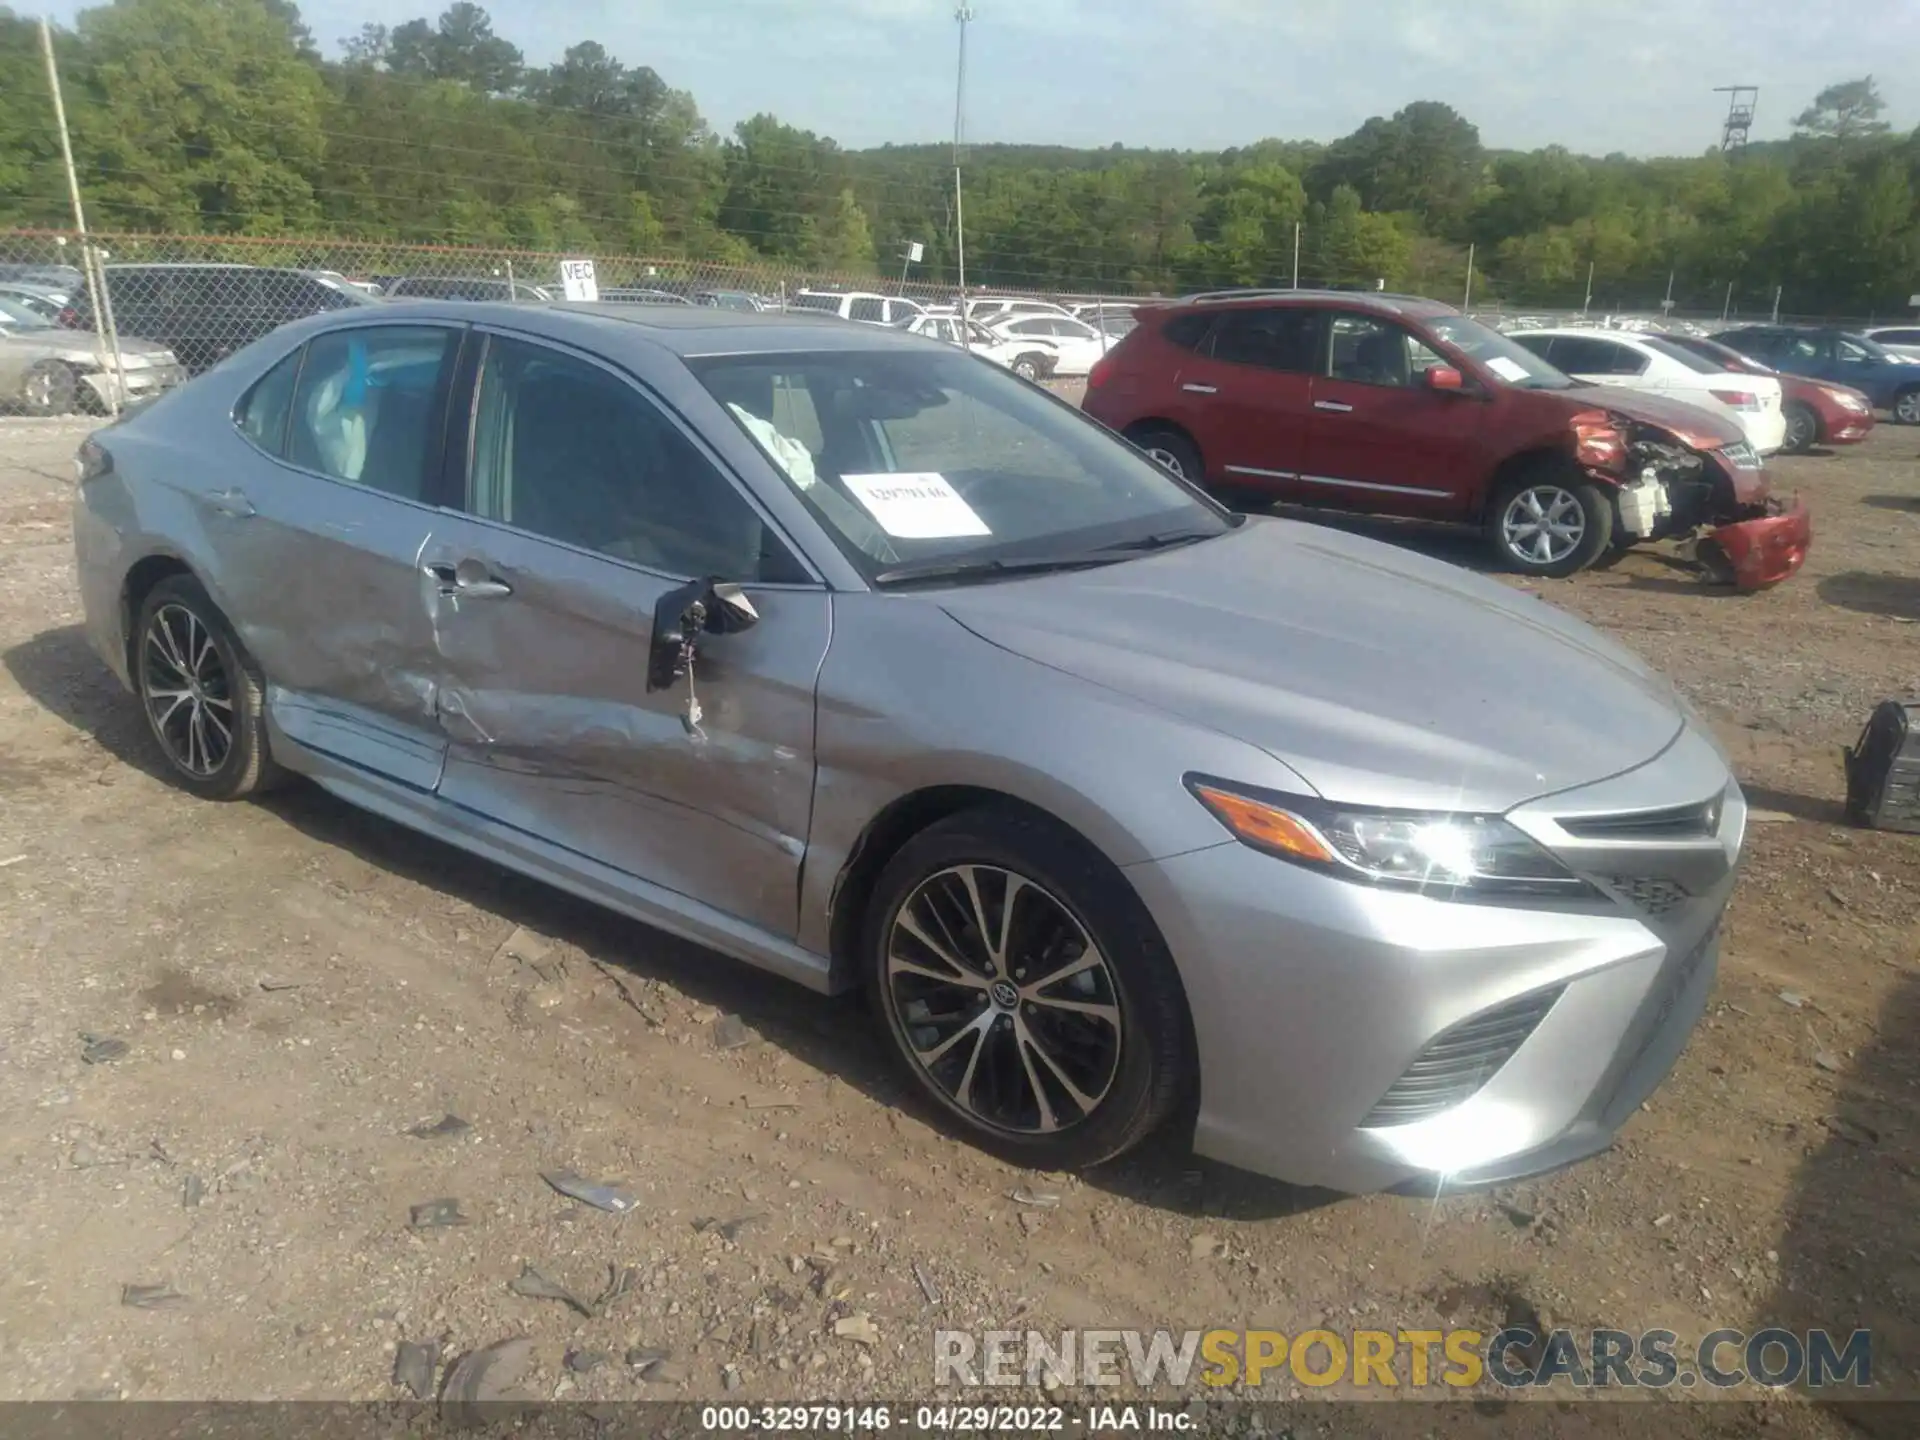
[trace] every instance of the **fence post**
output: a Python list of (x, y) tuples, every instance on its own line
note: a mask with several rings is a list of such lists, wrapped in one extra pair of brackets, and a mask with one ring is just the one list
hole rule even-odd
[(61, 146), (66, 180), (81, 254), (83, 279), (89, 290), (95, 324), (96, 351), (106, 378), (106, 401), (111, 418), (118, 419), (124, 375), (118, 343), (107, 306), (104, 272), (97, 266), (88, 235), (73, 156), (49, 22), (43, 17), (39, 22), (39, 37)]

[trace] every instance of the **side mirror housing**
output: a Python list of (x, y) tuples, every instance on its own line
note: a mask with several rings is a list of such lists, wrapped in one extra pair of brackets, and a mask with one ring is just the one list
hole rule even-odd
[(1461, 371), (1450, 366), (1438, 365), (1428, 368), (1424, 373), (1426, 386), (1434, 391), (1457, 393), (1465, 389), (1465, 380)]
[(668, 688), (690, 670), (704, 635), (728, 635), (750, 629), (761, 617), (740, 584), (710, 579), (692, 581), (662, 595), (654, 610), (647, 687), (650, 692)]

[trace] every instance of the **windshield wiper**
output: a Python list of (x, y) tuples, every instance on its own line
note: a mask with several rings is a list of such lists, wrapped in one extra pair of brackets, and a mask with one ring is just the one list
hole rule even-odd
[(1214, 538), (1218, 532), (1186, 530), (1159, 532), (1099, 547), (1092, 554), (1106, 554), (1163, 550)]
[(1068, 555), (969, 558), (965, 557), (933, 558), (901, 564), (880, 572), (874, 578), (874, 584), (887, 585), (921, 581), (958, 580), (1052, 572), (1117, 564), (1125, 557), (1117, 553), (1082, 552)]

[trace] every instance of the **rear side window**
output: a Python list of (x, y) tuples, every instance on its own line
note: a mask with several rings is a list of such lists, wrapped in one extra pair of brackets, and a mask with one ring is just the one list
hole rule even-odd
[(1207, 335), (1214, 319), (1213, 315), (1197, 312), (1192, 312), (1171, 317), (1161, 328), (1161, 336), (1169, 343), (1186, 350), (1197, 350)]
[(1650, 336), (1642, 338), (1642, 343), (1656, 352), (1685, 366), (1694, 373), (1707, 374), (1723, 373), (1724, 367), (1714, 361), (1702, 356), (1675, 342), (1658, 336)]
[(407, 499), (422, 500), (426, 496), (442, 401), (442, 384), (457, 337), (456, 332), (438, 327), (385, 326), (354, 329), (320, 336), (309, 343), (295, 390), (287, 451), (287, 460), (303, 468)]
[(1646, 357), (1624, 346), (1605, 340), (1560, 335), (1552, 340), (1549, 355), (1551, 362), (1565, 373), (1573, 375), (1615, 375), (1628, 376), (1642, 374), (1649, 364)]
[(848, 318), (867, 323), (880, 323), (884, 317), (884, 301), (878, 297), (856, 297), (850, 301)]
[(1301, 308), (1235, 309), (1220, 314), (1213, 335), (1213, 357), (1218, 360), (1291, 373), (1310, 373), (1317, 369), (1319, 317), (1315, 311)]
[(1876, 332), (1873, 337), (1883, 344), (1908, 345), (1920, 344), (1920, 329), (1889, 329)]
[(288, 355), (252, 386), (236, 407), (235, 418), (242, 432), (264, 451), (276, 457), (284, 457), (288, 422), (295, 385), (304, 347)]

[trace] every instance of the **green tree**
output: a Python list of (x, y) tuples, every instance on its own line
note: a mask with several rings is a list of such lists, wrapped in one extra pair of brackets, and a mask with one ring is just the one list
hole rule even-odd
[(1831, 85), (1819, 92), (1811, 106), (1794, 120), (1796, 133), (1809, 137), (1847, 141), (1885, 134), (1891, 127), (1882, 119), (1886, 106), (1871, 75)]

